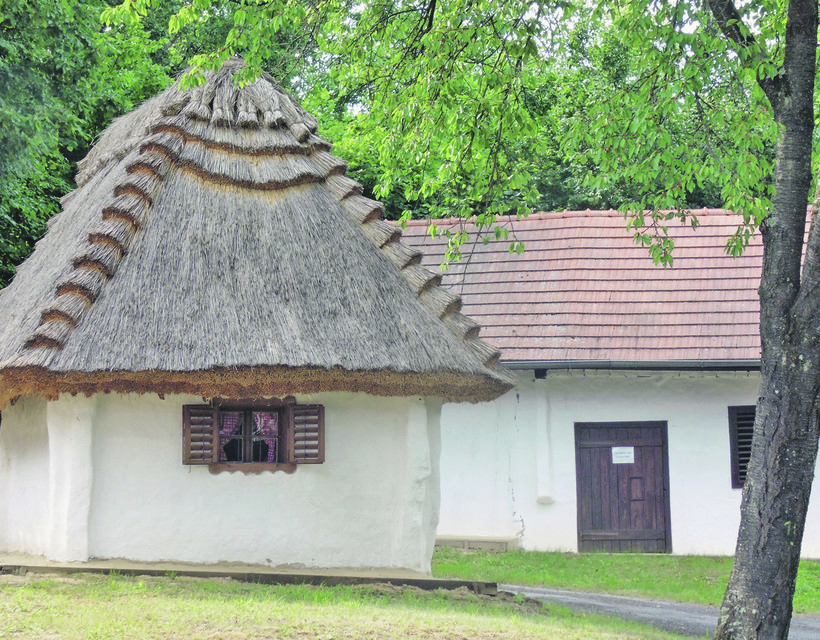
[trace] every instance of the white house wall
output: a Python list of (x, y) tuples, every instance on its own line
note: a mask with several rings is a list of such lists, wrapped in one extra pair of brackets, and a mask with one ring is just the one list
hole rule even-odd
[[(731, 488), (728, 406), (756, 404), (760, 376), (755, 373), (724, 373), (549, 371), (545, 379), (534, 379), (533, 371), (524, 371), (516, 388), (495, 402), (475, 405), (457, 404), (443, 406), (442, 419), (442, 501), (438, 536), (467, 539), (486, 538), (518, 538), (525, 549), (577, 551), (576, 480), (574, 429), (575, 422), (667, 421), (668, 435), (672, 550), (678, 554), (733, 555), (739, 520), (740, 490)], [(820, 557), (820, 511), (813, 502), (802, 547), (805, 557)]]
[(96, 398), (74, 397), (66, 396), (59, 401), (47, 403), (46, 411), (49, 457), (48, 481), (49, 485), (48, 502), (48, 523), (46, 555), (50, 558), (62, 561), (83, 560), (88, 557), (88, 528), (94, 472), (93, 439), (97, 404)]
[[(102, 395), (90, 398), (61, 397), (48, 411), (51, 416), (85, 416), (86, 424), (76, 423), (73, 436), (45, 419), (45, 402), (27, 402), (4, 411), (0, 445), (0, 508), (11, 514), (9, 526), (0, 529), (0, 550), (39, 553), (64, 560), (84, 560), (89, 557), (204, 563), (227, 561), (294, 567), (399, 567), (428, 572), (434, 542), (439, 478), (438, 455), (440, 404), (416, 398), (376, 398), (362, 394), (332, 393), (297, 397), (298, 402), (325, 405), (325, 463), (298, 466), (294, 473), (210, 473), (208, 467), (182, 465), (182, 405), (202, 403), (199, 397), (175, 396)], [(48, 435), (70, 445), (72, 455), (62, 458), (48, 457)], [(68, 505), (87, 519), (82, 524), (66, 513)], [(90, 433), (88, 459), (81, 467), (86, 435)], [(33, 482), (22, 495), (20, 486)], [(83, 490), (88, 502), (83, 512)]]
[(34, 554), (46, 554), (48, 541), (49, 469), (49, 455), (48, 432), (46, 422), (46, 402), (37, 398), (25, 398), (3, 412), (0, 424), (0, 548)]

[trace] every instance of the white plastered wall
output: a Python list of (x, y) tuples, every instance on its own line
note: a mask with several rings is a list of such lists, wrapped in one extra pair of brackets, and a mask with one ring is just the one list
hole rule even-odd
[[(0, 550), (39, 553), (56, 559), (121, 558), (144, 561), (235, 562), (297, 567), (407, 568), (428, 573), (435, 535), (439, 486), (438, 460), (440, 403), (416, 398), (376, 398), (362, 394), (332, 393), (297, 397), (298, 402), (325, 405), (326, 463), (299, 466), (294, 473), (210, 473), (207, 467), (182, 465), (182, 404), (202, 404), (201, 398), (185, 396), (102, 395), (90, 398), (61, 397), (57, 402), (28, 401), (25, 406), (4, 411), (0, 445), (0, 487), (0, 508), (12, 516), (0, 530)], [(27, 514), (24, 500), (6, 480), (21, 483), (32, 481), (38, 488), (37, 510)], [(49, 440), (60, 447), (64, 455), (48, 457)], [(27, 443), (32, 430), (40, 434), (34, 443)], [(39, 413), (27, 407), (29, 402), (40, 407)], [(32, 462), (19, 454), (30, 450)]]
[[(577, 547), (574, 422), (667, 421), (668, 427), (672, 553), (733, 555), (739, 520), (740, 490), (731, 488), (728, 418), (728, 406), (755, 404), (759, 385), (758, 373), (583, 371), (549, 371), (545, 379), (534, 379), (533, 371), (521, 371), (517, 387), (494, 403), (445, 405), (442, 415), (442, 499), (438, 536), (466, 538), (518, 538), (526, 549), (576, 551)], [(820, 510), (816, 499), (810, 509), (803, 544), (803, 556), (820, 558)]]
[(33, 554), (46, 554), (48, 538), (49, 470), (49, 448), (46, 418), (46, 402), (38, 398), (26, 398), (3, 410), (0, 426), (0, 550), (16, 551)]

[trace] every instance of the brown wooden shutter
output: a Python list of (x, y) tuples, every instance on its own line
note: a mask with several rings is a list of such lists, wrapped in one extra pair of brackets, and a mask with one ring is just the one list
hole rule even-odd
[(183, 405), (183, 464), (200, 465), (206, 465), (215, 462), (215, 449), (217, 421), (215, 409), (209, 405)]
[(290, 432), (292, 436), (292, 461), (301, 464), (316, 464), (324, 462), (324, 407), (320, 405), (295, 405), (291, 406), (292, 423)]

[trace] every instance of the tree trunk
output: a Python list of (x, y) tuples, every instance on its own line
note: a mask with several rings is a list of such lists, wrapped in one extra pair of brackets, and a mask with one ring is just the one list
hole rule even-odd
[(743, 493), (742, 515), (734, 566), (722, 607), (716, 635), (717, 639), (787, 639), (804, 526), (817, 453), (818, 423), (816, 400), (818, 380), (816, 354), (812, 366), (815, 371), (803, 372), (805, 359), (793, 355), (800, 350), (789, 348), (785, 364), (779, 363), (764, 373), (755, 426), (753, 453)]
[(813, 99), (818, 13), (817, 0), (791, 0), (787, 19), (785, 59), (779, 77), (759, 80), (770, 101), (781, 129), (776, 152), (773, 208), (762, 227), (764, 247), (764, 262), (760, 289), (761, 309), (762, 377), (757, 409), (751, 457), (742, 496), (741, 519), (734, 566), (722, 606), (715, 638), (719, 640), (787, 639), (805, 520), (817, 456), (820, 421), (818, 397), (820, 390), (820, 225), (812, 225), (801, 274), (808, 194), (811, 181), (810, 168), (813, 125)]

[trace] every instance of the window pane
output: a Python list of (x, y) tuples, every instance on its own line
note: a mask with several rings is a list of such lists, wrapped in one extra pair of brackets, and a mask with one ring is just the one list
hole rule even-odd
[(220, 412), (219, 417), (219, 461), (224, 462), (243, 462), (242, 432), (243, 412)]
[(254, 462), (274, 462), (278, 461), (278, 452), (279, 418), (278, 412), (253, 412), (253, 445), (252, 454)]

